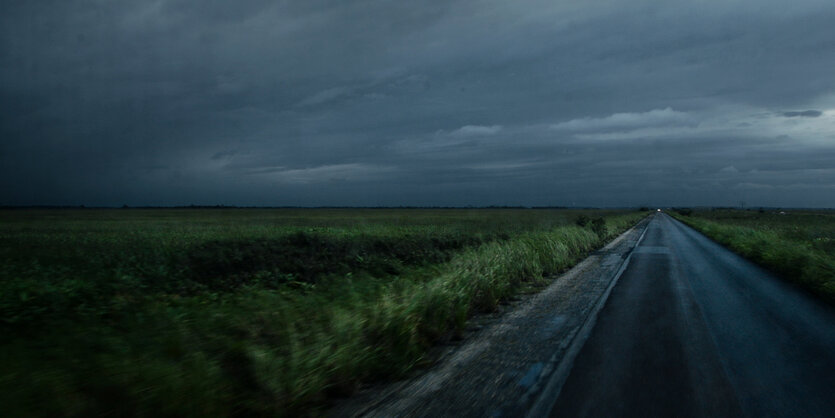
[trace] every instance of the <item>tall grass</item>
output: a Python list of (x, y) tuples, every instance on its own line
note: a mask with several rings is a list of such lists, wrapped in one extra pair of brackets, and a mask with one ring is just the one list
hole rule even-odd
[[(178, 287), (133, 278), (134, 285), (105, 289), (89, 284), (91, 294), (76, 297), (74, 304), (96, 295), (107, 296), (106, 308), (89, 314), (81, 306), (42, 305), (77, 313), (63, 318), (49, 315), (29, 332), (24, 318), (18, 320), (0, 349), (0, 402), (11, 415), (175, 415), (198, 416), (318, 414), (332, 397), (350, 394), (362, 383), (401, 376), (426, 361), (425, 352), (437, 339), (460, 332), (471, 315), (491, 310), (525, 284), (544, 285), (547, 275), (563, 270), (637, 221), (644, 213), (608, 214), (603, 228), (578, 227), (566, 219), (547, 228), (503, 229), (468, 242), (479, 230), (455, 246), (436, 231), (429, 233), (431, 246), (421, 244), (392, 250), (380, 235), (351, 234), (344, 243), (357, 238), (359, 248), (369, 245), (368, 251), (333, 251), (340, 256), (312, 259), (318, 263), (331, 263), (334, 274), (290, 281), (256, 280), (249, 276), (232, 285), (177, 292)], [(357, 258), (376, 254), (396, 259), (379, 262), (397, 271), (371, 273)], [(192, 272), (176, 270), (182, 258), (175, 252), (158, 260), (175, 260), (164, 270), (186, 281)], [(84, 285), (46, 279), (46, 283), (83, 294)], [(261, 248), (247, 253), (270, 269), (269, 252)], [(405, 262), (410, 249), (421, 251), (419, 259), (428, 257), (431, 263)], [(201, 243), (180, 248), (205, 249)], [(398, 231), (391, 236), (411, 236)], [(338, 250), (341, 244), (327, 245)]]

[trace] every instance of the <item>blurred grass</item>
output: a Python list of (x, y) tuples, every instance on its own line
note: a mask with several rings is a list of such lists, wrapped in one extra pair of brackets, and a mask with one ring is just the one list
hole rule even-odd
[[(0, 401), (7, 416), (171, 415), (186, 416), (273, 415), (317, 415), (331, 398), (351, 394), (361, 384), (401, 376), (425, 360), (424, 353), (437, 339), (460, 332), (471, 314), (493, 310), (523, 285), (543, 285), (548, 274), (562, 271), (646, 215), (639, 212), (546, 210), (94, 210), (72, 211), (0, 211), (0, 305), (4, 338), (0, 348)], [(580, 215), (605, 219), (585, 228), (574, 224)]]
[(725, 246), (751, 260), (773, 271), (787, 280), (797, 284), (830, 303), (835, 303), (835, 211), (781, 211), (725, 210), (702, 210), (692, 211), (689, 216), (674, 213), (673, 215)]

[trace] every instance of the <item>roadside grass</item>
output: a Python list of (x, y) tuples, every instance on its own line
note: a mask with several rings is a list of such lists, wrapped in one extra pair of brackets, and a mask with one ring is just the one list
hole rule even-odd
[(693, 211), (689, 216), (673, 213), (676, 218), (684, 222), (741, 255), (773, 271), (787, 280), (795, 283), (830, 303), (835, 303), (835, 214), (831, 211), (792, 211), (780, 213), (780, 211), (706, 210)]
[(457, 334), (473, 314), (490, 311), (524, 286), (546, 284), (547, 275), (563, 271), (646, 215), (638, 212), (581, 212), (606, 220), (584, 228), (573, 224), (580, 211), (336, 211), (325, 214), (315, 211), (251, 213), (106, 211), (98, 214), (13, 214), (5, 217), (0, 231), (2, 331), (6, 337), (0, 345), (0, 402), (8, 416), (168, 415), (193, 416), (265, 415), (276, 416), (323, 414), (329, 399), (351, 394), (360, 384), (400, 377), (428, 360), (424, 353), (437, 339)]

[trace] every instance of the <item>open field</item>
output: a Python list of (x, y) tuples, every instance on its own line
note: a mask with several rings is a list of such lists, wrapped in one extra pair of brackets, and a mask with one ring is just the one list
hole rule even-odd
[[(644, 216), (643, 212), (485, 209), (477, 210), (259, 210), (10, 210), (0, 212), (0, 329), (5, 337), (0, 348), (0, 403), (10, 415), (171, 415), (292, 414), (324, 406), (329, 397), (349, 394), (361, 383), (400, 376), (424, 362), (426, 349), (439, 339), (457, 333), (471, 314), (495, 309), (502, 300), (525, 287), (543, 284), (545, 276), (565, 269)], [(575, 221), (581, 216), (604, 219), (580, 228)]]
[(831, 303), (835, 303), (835, 211), (803, 211), (709, 210), (698, 210), (672, 214), (679, 219), (689, 224), (710, 237), (749, 259), (770, 269), (789, 281), (796, 283)]

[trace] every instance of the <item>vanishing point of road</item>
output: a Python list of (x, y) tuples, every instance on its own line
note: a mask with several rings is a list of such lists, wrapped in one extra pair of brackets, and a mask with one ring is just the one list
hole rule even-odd
[(835, 417), (835, 314), (832, 309), (665, 214), (657, 214), (648, 225), (643, 238), (631, 253), (631, 259), (598, 315), (596, 324), (575, 360), (551, 410), (552, 416), (674, 416)]

